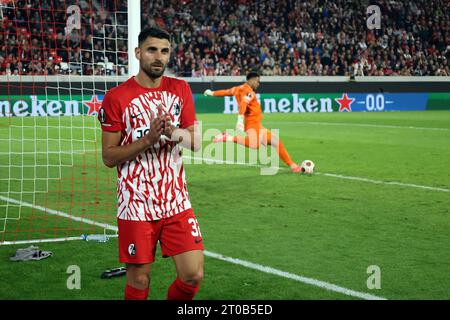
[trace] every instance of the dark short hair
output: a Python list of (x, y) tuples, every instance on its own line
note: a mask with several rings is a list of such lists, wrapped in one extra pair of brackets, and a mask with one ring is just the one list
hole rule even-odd
[(139, 47), (147, 38), (152, 37), (160, 39), (167, 39), (170, 43), (170, 34), (166, 30), (156, 27), (150, 27), (143, 29), (140, 33), (138, 39), (138, 41)]
[(253, 78), (260, 77), (258, 73), (256, 72), (249, 72), (246, 77), (246, 79), (247, 81)]

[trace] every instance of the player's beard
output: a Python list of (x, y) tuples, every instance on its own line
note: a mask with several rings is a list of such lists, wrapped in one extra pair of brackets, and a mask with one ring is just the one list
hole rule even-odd
[[(156, 79), (162, 76), (164, 73), (166, 67), (167, 66), (162, 63), (157, 63), (147, 64), (141, 63), (141, 67), (143, 71), (147, 74), (148, 77), (152, 79)], [(161, 67), (161, 69), (155, 70), (154, 67), (157, 66)]]

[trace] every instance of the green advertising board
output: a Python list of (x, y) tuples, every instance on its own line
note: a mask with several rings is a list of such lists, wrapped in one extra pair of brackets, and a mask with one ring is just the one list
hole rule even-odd
[[(443, 93), (313, 93), (271, 94), (257, 94), (263, 113), (295, 113), (318, 112), (326, 113), (333, 112), (417, 111), (432, 110), (450, 110), (450, 92)], [(64, 116), (97, 115), (104, 95), (47, 95), (24, 95), (8, 96), (2, 95), (0, 99), (0, 117), (15, 116), (19, 117), (34, 116)], [(194, 94), (196, 113), (221, 113), (230, 114), (237, 113), (237, 104), (234, 97), (206, 97), (201, 94)]]
[(28, 116), (67, 116), (90, 115), (97, 115), (103, 96), (95, 95), (87, 95), (83, 96), (79, 95), (47, 95), (49, 96), (41, 95), (20, 95), (16, 96), (0, 96), (0, 117), (11, 116), (25, 117)]
[[(388, 111), (413, 111), (436, 110), (450, 110), (450, 92), (442, 93), (378, 93), (313, 93), (271, 94), (257, 94), (263, 113), (294, 113), (317, 112), (365, 112)], [(237, 113), (237, 101), (232, 97), (206, 97), (202, 95), (196, 95), (196, 109), (198, 113)]]

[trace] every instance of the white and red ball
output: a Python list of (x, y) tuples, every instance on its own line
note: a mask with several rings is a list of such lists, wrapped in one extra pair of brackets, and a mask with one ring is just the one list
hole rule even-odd
[(302, 172), (306, 174), (313, 174), (315, 166), (314, 162), (310, 160), (304, 160), (301, 165), (302, 168)]

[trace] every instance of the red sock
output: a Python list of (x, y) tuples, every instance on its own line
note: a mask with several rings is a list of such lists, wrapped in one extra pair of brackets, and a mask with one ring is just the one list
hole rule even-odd
[(127, 284), (126, 283), (125, 292), (125, 300), (145, 300), (148, 298), (149, 288), (143, 289), (145, 290), (135, 288)]
[(171, 285), (168, 290), (167, 296), (167, 300), (192, 300), (197, 292), (200, 286), (200, 283), (195, 286), (190, 285), (183, 282), (177, 277), (173, 283)]

